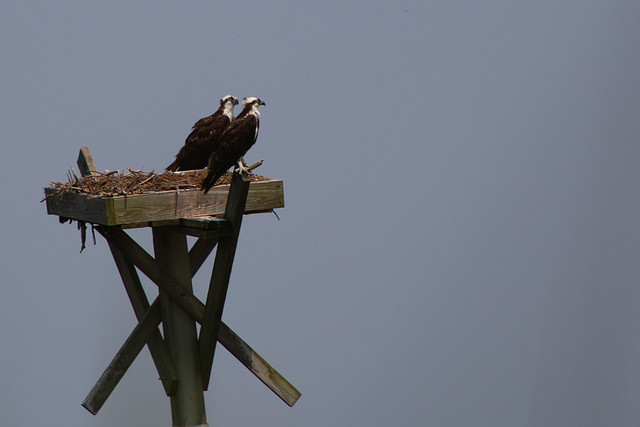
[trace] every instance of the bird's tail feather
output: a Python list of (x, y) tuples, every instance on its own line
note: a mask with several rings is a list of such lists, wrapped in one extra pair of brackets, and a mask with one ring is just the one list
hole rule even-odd
[(215, 172), (211, 170), (210, 170), (208, 174), (205, 178), (202, 183), (201, 189), (204, 190), (204, 194), (206, 194), (214, 185), (218, 180), (224, 173), (226, 171), (219, 172)]

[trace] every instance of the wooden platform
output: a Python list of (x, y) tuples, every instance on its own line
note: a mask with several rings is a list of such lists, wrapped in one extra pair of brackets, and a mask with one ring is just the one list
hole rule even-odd
[[(71, 193), (61, 195), (59, 189), (51, 187), (45, 188), (47, 212), (51, 215), (55, 215), (90, 223), (109, 226), (120, 225), (129, 228), (148, 226), (150, 222), (207, 216), (224, 215), (230, 185), (220, 185), (212, 188), (206, 195), (199, 189), (189, 189), (153, 192), (121, 196), (111, 196), (93, 197), (87, 194)], [(264, 181), (251, 182), (244, 214), (268, 211), (284, 207), (283, 182), (279, 179), (271, 179)]]
[[(232, 355), (289, 406), (293, 406), (302, 394), (221, 320), (242, 221), (244, 214), (262, 212), (284, 207), (283, 181), (256, 175), (242, 175), (237, 172), (222, 178), (206, 195), (200, 190), (204, 171), (169, 172), (160, 174), (140, 171), (98, 173), (88, 148), (84, 147), (79, 152), (78, 164), (82, 178), (77, 178), (72, 169), (67, 183), (53, 183), (45, 191), (48, 214), (93, 224), (96, 231), (106, 239), (135, 313), (138, 323), (81, 404), (95, 416), (146, 344), (149, 350), (165, 392), (170, 399), (173, 426), (207, 426), (203, 392), (208, 389), (212, 371), (216, 342), (220, 342)], [(216, 251), (205, 304), (194, 295), (191, 280), (215, 247)], [(129, 236), (123, 228), (152, 227), (154, 257)], [(151, 304), (137, 272), (144, 273), (158, 288), (158, 294)], [(194, 236), (198, 238), (189, 249), (186, 236)], [(87, 225), (78, 223), (84, 241)]]

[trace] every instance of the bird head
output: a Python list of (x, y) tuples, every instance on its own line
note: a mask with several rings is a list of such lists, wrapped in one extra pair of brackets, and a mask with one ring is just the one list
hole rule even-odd
[[(221, 106), (233, 107), (233, 106), (238, 104), (238, 98), (232, 95), (228, 95), (221, 98), (220, 103)], [(231, 104), (226, 104), (229, 103)]]
[(257, 109), (259, 105), (267, 105), (263, 101), (256, 97), (247, 97), (243, 99), (243, 105), (246, 109), (247, 106), (252, 106)]

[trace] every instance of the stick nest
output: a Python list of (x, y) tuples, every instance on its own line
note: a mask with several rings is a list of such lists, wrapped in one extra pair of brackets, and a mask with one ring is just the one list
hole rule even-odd
[[(67, 173), (69, 181), (65, 183), (57, 182), (52, 182), (51, 186), (59, 190), (59, 194), (63, 196), (70, 193), (78, 193), (87, 194), (90, 198), (128, 195), (164, 191), (190, 189), (199, 190), (207, 172), (206, 170), (198, 170), (182, 172), (166, 172), (158, 174), (152, 172), (138, 171), (127, 168), (129, 172), (125, 173), (118, 171), (106, 172), (102, 174), (96, 174), (79, 178), (72, 172)], [(232, 175), (229, 171), (216, 182), (216, 186), (230, 184)], [(250, 174), (251, 182), (269, 180), (269, 178), (254, 174)]]

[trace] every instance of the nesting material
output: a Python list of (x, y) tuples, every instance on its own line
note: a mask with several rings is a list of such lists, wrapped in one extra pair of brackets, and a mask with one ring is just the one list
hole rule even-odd
[[(130, 227), (152, 226), (154, 222), (206, 216), (218, 216), (224, 214), (232, 173), (227, 173), (206, 195), (200, 188), (207, 171), (202, 170), (158, 173), (128, 170), (128, 173), (108, 172), (87, 176), (80, 178), (71, 172), (67, 183), (54, 182), (51, 187), (45, 188), (45, 200), (49, 214), (84, 222), (109, 226), (118, 225)], [(251, 174), (245, 213), (269, 212), (277, 208), (284, 207), (283, 185), (282, 180)]]
[[(129, 169), (124, 174), (119, 171), (106, 172), (102, 174), (96, 174), (79, 178), (72, 173), (69, 174), (69, 181), (65, 183), (59, 182), (51, 182), (51, 188), (58, 190), (58, 194), (62, 197), (71, 193), (85, 194), (90, 198), (114, 196), (121, 196), (175, 190), (200, 189), (203, 180), (206, 175), (207, 170), (198, 170), (182, 172), (166, 172), (158, 174), (152, 172), (138, 171)], [(230, 185), (232, 174), (228, 172), (217, 181), (216, 186)], [(251, 182), (267, 181), (271, 179), (253, 173), (250, 177)]]

